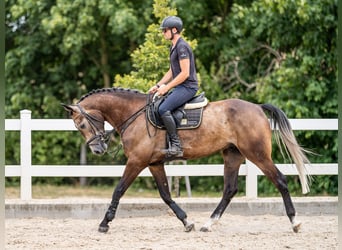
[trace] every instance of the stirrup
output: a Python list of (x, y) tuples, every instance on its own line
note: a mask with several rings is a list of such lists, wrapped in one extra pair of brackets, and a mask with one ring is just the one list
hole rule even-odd
[(182, 150), (172, 151), (169, 149), (163, 149), (162, 151), (166, 156), (167, 158), (174, 157), (183, 157), (183, 152)]

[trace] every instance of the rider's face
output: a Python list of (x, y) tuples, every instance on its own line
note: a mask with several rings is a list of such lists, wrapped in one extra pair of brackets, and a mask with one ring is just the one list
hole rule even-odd
[(170, 40), (172, 37), (172, 29), (168, 28), (166, 28), (162, 30), (162, 32), (164, 36), (165, 39)]

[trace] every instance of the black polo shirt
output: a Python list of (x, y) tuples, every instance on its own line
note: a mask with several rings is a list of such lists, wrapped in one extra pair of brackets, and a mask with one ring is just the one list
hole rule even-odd
[(170, 61), (173, 79), (174, 78), (181, 72), (180, 62), (179, 61), (183, 59), (190, 59), (190, 73), (188, 78), (181, 84), (186, 87), (198, 89), (198, 82), (196, 74), (195, 62), (193, 53), (191, 48), (187, 42), (186, 42), (180, 37), (177, 42), (173, 49), (171, 45), (170, 52)]

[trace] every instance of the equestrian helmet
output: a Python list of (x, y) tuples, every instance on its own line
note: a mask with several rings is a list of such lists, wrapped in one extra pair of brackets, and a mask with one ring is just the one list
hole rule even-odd
[(169, 16), (165, 18), (164, 18), (160, 27), (160, 29), (171, 28), (176, 28), (179, 34), (182, 30), (183, 28), (183, 24), (182, 19), (176, 16)]

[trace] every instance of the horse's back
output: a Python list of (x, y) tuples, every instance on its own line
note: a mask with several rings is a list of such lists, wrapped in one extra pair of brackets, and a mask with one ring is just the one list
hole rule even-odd
[(220, 116), (226, 116), (230, 120), (237, 120), (241, 122), (255, 119), (259, 118), (262, 119), (266, 119), (266, 116), (261, 107), (257, 104), (240, 99), (225, 99), (225, 100), (210, 102), (209, 108), (220, 113)]
[(267, 137), (270, 136), (271, 130), (269, 122), (266, 115), (260, 105), (250, 102), (239, 99), (228, 99), (220, 101), (214, 102), (209, 106), (212, 111), (210, 115), (208, 120), (212, 120), (208, 123), (220, 122), (220, 127), (223, 131), (228, 128), (231, 133), (232, 131), (234, 135), (239, 137), (252, 136), (257, 134), (259, 135), (263, 134)]

